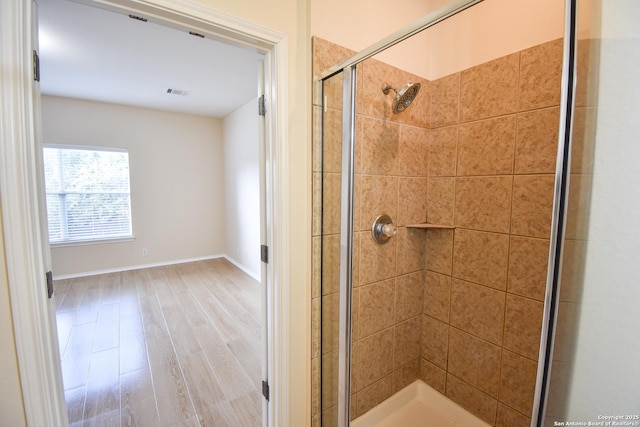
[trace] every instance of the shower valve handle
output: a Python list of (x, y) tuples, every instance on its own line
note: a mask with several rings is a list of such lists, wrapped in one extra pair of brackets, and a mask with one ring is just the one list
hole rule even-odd
[(398, 231), (397, 227), (394, 225), (391, 219), (388, 215), (384, 214), (377, 217), (374, 222), (372, 226), (372, 237), (375, 242), (379, 244), (383, 244), (387, 242), (390, 238), (396, 235)]
[(391, 224), (385, 224), (382, 228), (382, 232), (385, 236), (392, 237), (396, 235), (398, 231), (397, 227)]

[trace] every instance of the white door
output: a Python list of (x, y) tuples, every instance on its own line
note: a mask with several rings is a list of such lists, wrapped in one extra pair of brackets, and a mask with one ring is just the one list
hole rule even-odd
[(55, 401), (66, 423), (68, 417), (64, 397), (62, 374), (60, 367), (59, 350), (56, 316), (55, 291), (53, 283), (50, 245), (49, 240), (44, 173), (43, 146), (41, 108), (39, 53), (38, 20), (38, 4), (32, 0), (33, 7), (32, 20), (32, 34), (34, 69), (34, 77), (32, 85), (33, 119), (33, 145), (35, 165), (35, 183), (39, 221), (41, 253), (41, 261), (45, 274), (47, 289), (47, 312), (50, 328), (48, 335), (50, 346), (54, 350), (52, 357), (56, 367), (51, 369), (53, 382), (58, 391)]
[[(51, 299), (54, 293), (52, 275), (51, 255), (49, 242), (44, 173), (43, 146), (41, 108), (39, 53), (38, 32), (38, 5), (34, 2), (32, 26), (33, 42), (34, 73), (32, 97), (34, 119), (33, 123), (34, 131), (34, 139), (33, 143), (36, 166), (36, 183), (38, 194), (39, 221), (41, 234), (42, 258), (43, 263), (47, 276), (48, 297)], [(55, 320), (55, 305), (51, 303), (53, 314)]]
[(261, 263), (261, 301), (262, 309), (261, 322), (262, 338), (261, 361), (261, 370), (263, 389), (262, 412), (263, 427), (269, 426), (269, 412), (271, 396), (270, 383), (269, 355), (270, 353), (269, 344), (271, 340), (269, 333), (271, 329), (269, 321), (270, 317), (268, 300), (269, 296), (269, 239), (267, 215), (268, 215), (267, 178), (266, 119), (265, 76), (264, 60), (258, 62), (258, 95), (259, 127), (260, 199), (260, 237), (262, 262)]

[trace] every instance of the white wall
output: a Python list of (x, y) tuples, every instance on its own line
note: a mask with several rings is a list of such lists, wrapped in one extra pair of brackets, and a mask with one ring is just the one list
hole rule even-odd
[[(393, 0), (379, 0), (373, 3), (361, 0), (311, 0), (311, 30), (313, 35), (357, 52), (369, 46), (403, 27), (412, 23), (432, 11), (442, 6), (447, 0), (411, 0), (400, 2)], [(428, 62), (426, 54), (417, 54), (413, 46), (420, 46), (421, 53), (425, 51), (425, 41), (411, 39), (378, 56), (377, 58), (394, 66), (425, 77), (428, 69)]]
[(224, 161), (225, 247), (225, 254), (233, 262), (255, 278), (260, 281), (260, 218), (259, 133), (257, 107), (257, 97), (225, 117), (223, 121)]
[[(564, 25), (564, 0), (485, 0), (480, 3), (395, 46), (380, 54), (376, 58), (417, 75), (433, 80), (518, 51), (562, 37)], [(353, 50), (359, 51), (385, 37), (403, 26), (413, 22), (448, 3), (441, 0), (399, 2), (392, 0), (377, 1), (374, 7), (367, 1), (312, 0), (312, 34)]]
[(602, 31), (594, 170), (583, 291), (573, 377), (568, 397), (568, 420), (581, 421), (598, 421), (598, 415), (640, 415), (640, 375), (638, 327), (640, 323), (640, 217), (640, 134), (640, 86), (638, 79), (640, 64), (640, 3), (635, 0), (619, 0), (615, 2), (602, 1)]
[[(224, 197), (222, 163), (222, 121), (217, 119), (118, 105), (47, 96), (43, 96), (43, 134), (45, 143), (105, 146), (127, 148), (129, 152), (133, 232), (136, 240), (116, 243), (52, 247), (53, 273), (57, 276), (216, 256), (224, 253), (224, 224), (220, 219), (224, 217), (223, 201)], [(148, 249), (148, 256), (141, 255), (144, 248)]]

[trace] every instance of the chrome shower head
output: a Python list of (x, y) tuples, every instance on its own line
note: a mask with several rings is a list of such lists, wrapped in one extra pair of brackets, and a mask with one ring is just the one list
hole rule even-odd
[(392, 107), (393, 114), (398, 114), (403, 111), (412, 103), (419, 91), (420, 87), (420, 83), (409, 83), (399, 90), (389, 85), (383, 84), (382, 89), (383, 93), (387, 95), (391, 89), (397, 94), (394, 101)]

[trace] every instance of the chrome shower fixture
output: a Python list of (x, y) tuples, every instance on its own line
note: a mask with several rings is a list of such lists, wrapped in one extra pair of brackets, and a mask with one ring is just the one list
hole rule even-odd
[(382, 88), (382, 92), (387, 95), (391, 89), (397, 94), (394, 101), (392, 107), (393, 114), (398, 114), (403, 111), (412, 103), (419, 91), (420, 87), (420, 83), (409, 83), (399, 90), (389, 85), (383, 84)]
[(396, 226), (393, 223), (392, 219), (386, 214), (382, 214), (375, 219), (371, 229), (372, 237), (375, 242), (379, 244), (385, 244), (389, 239), (397, 234), (398, 230)]

